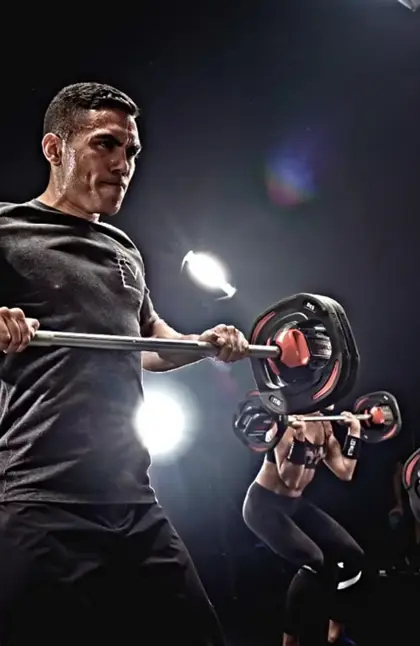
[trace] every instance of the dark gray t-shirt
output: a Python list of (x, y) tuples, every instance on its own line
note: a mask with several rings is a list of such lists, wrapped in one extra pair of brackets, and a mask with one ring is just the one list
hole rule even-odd
[[(136, 435), (134, 416), (143, 396), (141, 357), (140, 353), (66, 348), (42, 348), (33, 346), (18, 354), (0, 354), (0, 501), (30, 500), (57, 502), (124, 503), (153, 501), (155, 496), (148, 479), (150, 456)], [(59, 212), (35, 200), (23, 205), (0, 204), (0, 305), (21, 308), (28, 317), (38, 318), (43, 330), (139, 336), (149, 336), (153, 321), (157, 318), (145, 282), (143, 261), (135, 245), (123, 232), (108, 224), (91, 222)]]

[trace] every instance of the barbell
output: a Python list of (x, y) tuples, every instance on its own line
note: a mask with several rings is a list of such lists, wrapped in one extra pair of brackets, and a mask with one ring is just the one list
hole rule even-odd
[[(273, 414), (308, 413), (318, 411), (321, 404), (327, 406), (346, 394), (354, 386), (359, 366), (359, 355), (349, 323), (341, 305), (329, 298), (317, 295), (302, 293), (282, 300), (271, 307), (258, 317), (252, 328), (248, 353), (257, 389), (266, 408)], [(215, 356), (220, 350), (210, 343), (189, 340), (149, 338), (43, 330), (36, 333), (30, 345), (37, 347), (61, 347), (134, 352), (151, 351), (161, 353), (192, 353), (198, 357)]]
[[(198, 356), (216, 356), (220, 350), (211, 343), (198, 341), (177, 339), (144, 338), (136, 337), (100, 334), (71, 333), (47, 331), (38, 331), (31, 342), (30, 346), (47, 347), (57, 346), (61, 347), (124, 351), (148, 351), (162, 353), (192, 353)], [(248, 356), (259, 359), (279, 359), (281, 352), (281, 348), (277, 346), (269, 346), (249, 345)]]
[[(275, 446), (294, 414), (308, 414), (307, 420), (317, 421), (318, 415), (308, 415), (329, 407), (350, 392), (356, 382), (360, 359), (356, 343), (345, 311), (338, 302), (328, 297), (306, 293), (301, 293), (282, 300), (269, 308), (258, 317), (251, 329), (248, 353), (257, 389), (258, 406), (245, 404), (234, 422), (234, 431), (246, 445), (257, 451), (266, 451)], [(163, 355), (167, 353), (191, 353), (199, 357), (216, 356), (220, 350), (211, 343), (179, 339), (142, 338), (129, 336), (41, 330), (36, 333), (30, 345), (36, 347), (58, 347), (129, 352), (153, 351)], [(364, 440), (370, 442), (381, 441), (399, 432), (398, 409), (391, 395), (382, 392), (390, 401), (372, 404), (364, 411), (358, 411), (364, 423)], [(272, 426), (275, 420), (278, 429), (274, 437), (267, 441), (264, 431), (267, 425)], [(331, 421), (338, 420), (339, 416), (330, 416)], [(367, 406), (366, 397), (362, 405)]]
[[(258, 392), (252, 390), (245, 401), (241, 403), (239, 413), (233, 419), (233, 428), (236, 436), (249, 448), (260, 453), (264, 453), (273, 449), (277, 445), (288, 426), (297, 419), (295, 415), (272, 415), (263, 405)], [(353, 411), (355, 417), (361, 421), (361, 439), (368, 444), (374, 444), (388, 440), (396, 436), (400, 432), (402, 425), (401, 415), (396, 398), (387, 391), (377, 391), (360, 397), (354, 404)], [(300, 417), (306, 422), (320, 422), (324, 421), (335, 422), (342, 422), (346, 419), (341, 415), (331, 414), (327, 410), (325, 415), (304, 415)]]

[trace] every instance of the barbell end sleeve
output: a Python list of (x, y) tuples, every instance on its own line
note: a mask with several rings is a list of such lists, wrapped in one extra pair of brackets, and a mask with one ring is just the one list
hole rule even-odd
[(250, 345), (248, 349), (248, 356), (251, 358), (268, 359), (266, 358), (277, 359), (280, 357), (281, 353), (280, 349), (276, 346), (251, 345)]

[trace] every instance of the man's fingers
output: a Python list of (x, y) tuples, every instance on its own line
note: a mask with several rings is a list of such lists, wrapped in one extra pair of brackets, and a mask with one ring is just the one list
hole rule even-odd
[(12, 315), (12, 310), (9, 310), (3, 314), (3, 320), (7, 328), (9, 336), (9, 342), (7, 346), (2, 350), (5, 352), (16, 352), (21, 344), (22, 338), (21, 331), (20, 327), (13, 314)]
[(36, 319), (31, 318), (27, 318), (26, 320), (28, 325), (30, 329), (30, 332), (32, 336), (33, 337), (38, 330), (40, 326), (40, 322)]
[(0, 350), (5, 352), (9, 346), (9, 345), (12, 340), (12, 336), (7, 325), (5, 319), (0, 315)]
[(20, 342), (18, 346), (16, 351), (20, 352), (25, 349), (30, 342), (32, 336), (32, 332), (29, 323), (24, 314), (22, 310), (18, 309), (12, 309), (11, 312), (14, 319), (19, 328)]
[(23, 311), (18, 308), (8, 308), (4, 307), (0, 309), (0, 350), (6, 353), (19, 352), (25, 349), (32, 339), (39, 327), (39, 321), (36, 319), (27, 319)]

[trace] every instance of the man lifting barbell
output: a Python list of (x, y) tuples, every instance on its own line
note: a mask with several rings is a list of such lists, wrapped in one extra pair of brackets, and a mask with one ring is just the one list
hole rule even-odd
[[(341, 305), (325, 297), (305, 293), (283, 300), (259, 317), (248, 342), (235, 327), (220, 325), (199, 335), (184, 336), (174, 331), (155, 312), (144, 278), (143, 260), (132, 241), (118, 229), (99, 221), (99, 215), (113, 215), (119, 210), (133, 173), (140, 145), (136, 123), (138, 109), (129, 97), (114, 88), (96, 83), (82, 83), (63, 89), (50, 104), (44, 122), (43, 152), (50, 166), (50, 183), (40, 198), (21, 205), (3, 205), (0, 209), (0, 314), (0, 389), (0, 641), (2, 646), (27, 644), (38, 640), (44, 644), (128, 643), (138, 630), (138, 612), (149, 621), (142, 639), (151, 645), (175, 641), (190, 645), (223, 643), (220, 628), (187, 551), (158, 504), (148, 479), (149, 455), (136, 436), (132, 416), (142, 398), (142, 369), (167, 371), (213, 354), (226, 363), (250, 356), (258, 390), (274, 414), (310, 412), (333, 398), (340, 399), (356, 380), (359, 356), (350, 327)], [(166, 621), (151, 623), (157, 608)]]
[[(46, 112), (42, 148), (51, 170), (47, 189), (40, 198), (21, 205), (2, 205), (0, 212), (0, 306), (0, 348), (4, 353), (0, 359), (0, 643), (16, 646), (37, 642), (47, 645), (130, 643), (135, 633), (140, 641), (161, 646), (169, 640), (187, 645), (219, 645), (224, 642), (215, 615), (183, 544), (158, 504), (148, 479), (149, 455), (136, 436), (132, 418), (142, 396), (142, 368), (163, 372), (201, 359), (201, 354), (184, 353), (181, 340), (211, 344), (219, 359), (229, 363), (247, 355), (248, 343), (236, 327), (221, 325), (198, 336), (185, 337), (168, 326), (155, 312), (145, 283), (143, 261), (133, 242), (121, 231), (98, 220), (100, 215), (114, 215), (119, 209), (132, 176), (141, 146), (136, 125), (137, 107), (127, 95), (107, 85), (84, 83), (65, 88), (54, 98)], [(91, 339), (91, 349), (56, 347), (26, 347), (40, 327), (45, 330), (133, 336), (181, 341), (173, 354), (97, 352)], [(153, 621), (156, 612), (164, 621)]]
[[(305, 421), (305, 416), (297, 416), (284, 431), (280, 440), (273, 450), (269, 451), (257, 476), (247, 492), (243, 507), (243, 517), (248, 527), (275, 553), (283, 558), (296, 568), (297, 572), (290, 585), (287, 596), (283, 646), (296, 646), (299, 642), (299, 635), (302, 624), (302, 601), (312, 594), (314, 602), (320, 595), (325, 595), (330, 617), (328, 640), (331, 644), (340, 638), (350, 609), (341, 602), (342, 590), (360, 580), (363, 563), (363, 551), (347, 531), (328, 515), (301, 495), (312, 480), (319, 464), (323, 461), (337, 477), (350, 482), (354, 474), (361, 447), (361, 423), (352, 413), (344, 412), (339, 418), (348, 428), (346, 441), (342, 451), (329, 421)], [(344, 568), (347, 584), (338, 581), (339, 565)], [(267, 432), (272, 435), (278, 432), (273, 428)]]

